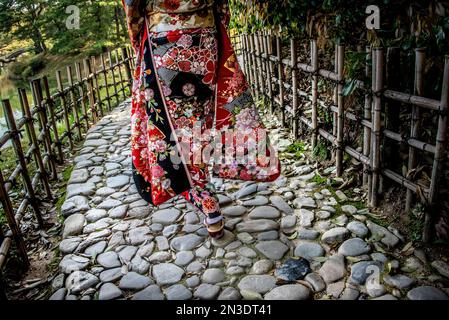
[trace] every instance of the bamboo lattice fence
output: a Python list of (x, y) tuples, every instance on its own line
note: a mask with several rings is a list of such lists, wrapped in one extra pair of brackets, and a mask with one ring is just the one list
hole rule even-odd
[[(16, 120), (10, 100), (3, 100), (2, 105), (9, 130), (0, 139), (0, 150), (9, 143), (14, 150), (18, 165), (10, 172), (4, 173), (4, 168), (0, 168), (0, 196), (3, 212), (7, 220), (7, 226), (0, 226), (0, 271), (4, 265), (11, 246), (15, 244), (18, 254), (24, 266), (28, 266), (27, 246), (21, 230), (21, 220), (30, 208), (40, 228), (44, 227), (45, 222), (39, 205), (44, 201), (51, 201), (54, 197), (50, 185), (51, 181), (58, 180), (57, 167), (74, 154), (76, 143), (82, 140), (89, 128), (116, 105), (127, 98), (131, 89), (133, 61), (133, 51), (129, 46), (104, 53), (99, 56), (88, 58), (69, 66), (65, 70), (56, 72), (55, 77), (56, 88), (50, 88), (49, 79), (45, 76), (30, 82), (31, 102), (24, 87), (18, 90), (19, 103), (22, 116)], [(23, 197), (22, 201), (13, 200), (13, 189), (19, 189)], [(2, 227), (8, 231), (3, 232)]]
[[(344, 169), (344, 154), (348, 155), (363, 165), (363, 185), (367, 188), (369, 204), (374, 207), (379, 206), (379, 198), (382, 192), (382, 179), (386, 178), (406, 188), (406, 209), (410, 209), (418, 193), (424, 196), (427, 207), (424, 224), (423, 241), (430, 241), (434, 219), (438, 210), (440, 177), (442, 176), (442, 163), (446, 153), (449, 105), (449, 56), (445, 57), (440, 100), (423, 97), (425, 54), (425, 48), (415, 49), (414, 90), (412, 94), (399, 91), (385, 83), (386, 73), (391, 71), (397, 61), (393, 59), (396, 48), (366, 47), (366, 55), (365, 80), (345, 79), (344, 73), (345, 57), (345, 45), (336, 45), (333, 60), (333, 70), (321, 69), (316, 40), (311, 40), (307, 46), (295, 39), (288, 39), (289, 45), (285, 48), (286, 40), (268, 31), (249, 34), (239, 34), (232, 38), (238, 54), (243, 58), (244, 70), (256, 97), (265, 96), (268, 100), (271, 107), (271, 113), (279, 115), (283, 123), (290, 128), (292, 134), (297, 138), (299, 125), (305, 127), (309, 133), (312, 147), (316, 147), (318, 139), (324, 139), (329, 143), (335, 163), (337, 176), (342, 176)], [(424, 185), (410, 177), (394, 170), (383, 162), (385, 146), (391, 141), (408, 147), (408, 172), (416, 170), (419, 157), (425, 154), (432, 156), (433, 160), (430, 182)], [(406, 105), (411, 113), (408, 135), (394, 130), (398, 128), (386, 127), (388, 112), (399, 114), (400, 109), (385, 110), (386, 103), (391, 108)], [(419, 137), (422, 130), (420, 115), (425, 110), (437, 118), (437, 130), (432, 142), (421, 141)], [(355, 112), (347, 108), (343, 87), (352, 80), (357, 90), (361, 90), (364, 96), (364, 104)], [(345, 129), (360, 125), (361, 144), (356, 148), (347, 142)], [(330, 101), (319, 90), (319, 81), (328, 81), (335, 87)], [(298, 45), (306, 48), (308, 61), (298, 61)], [(300, 77), (309, 79), (305, 88), (299, 87)], [(325, 113), (331, 114), (331, 125), (326, 128)]]

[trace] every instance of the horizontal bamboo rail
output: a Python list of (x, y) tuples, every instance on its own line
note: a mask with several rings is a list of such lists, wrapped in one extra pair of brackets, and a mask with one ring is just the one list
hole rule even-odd
[[(3, 211), (9, 225), (0, 227), (7, 230), (0, 239), (0, 271), (3, 267), (10, 249), (14, 243), (25, 268), (29, 264), (25, 240), (20, 230), (20, 225), (23, 217), (30, 207), (40, 228), (47, 226), (42, 216), (40, 204), (45, 201), (51, 201), (55, 197), (49, 184), (58, 179), (57, 166), (63, 164), (75, 151), (76, 142), (81, 141), (89, 128), (116, 104), (125, 99), (130, 93), (132, 85), (131, 69), (133, 64), (134, 54), (130, 47), (110, 51), (97, 57), (91, 57), (67, 67), (65, 71), (57, 70), (55, 77), (56, 88), (51, 88), (48, 76), (30, 81), (31, 103), (25, 88), (19, 88), (18, 93), (21, 115), (18, 119), (14, 116), (13, 107), (8, 99), (1, 102), (9, 130), (0, 137), (0, 150), (11, 146), (14, 150), (18, 165), (8, 172), (2, 168), (0, 172), (0, 197)], [(11, 193), (15, 190), (22, 193), (23, 200), (14, 202)], [(63, 80), (65, 75), (67, 84)]]
[[(386, 66), (385, 52), (383, 48), (366, 47), (366, 62), (365, 75), (368, 80), (364, 81), (344, 78), (343, 71), (345, 60), (345, 45), (340, 45), (335, 48), (334, 70), (327, 70), (319, 66), (315, 39), (310, 41), (309, 50), (309, 62), (298, 61), (298, 44), (295, 38), (288, 39), (290, 46), (289, 50), (282, 50), (282, 38), (269, 32), (250, 34), (240, 34), (232, 38), (244, 62), (244, 71), (256, 96), (267, 96), (272, 114), (280, 114), (282, 123), (290, 128), (293, 136), (297, 137), (297, 122), (302, 123), (310, 133), (312, 146), (316, 146), (318, 138), (323, 138), (330, 143), (336, 165), (337, 175), (341, 175), (344, 169), (343, 152), (363, 164), (363, 175), (362, 182), (368, 192), (368, 202), (374, 207), (378, 206), (382, 182), (384, 177), (407, 189), (407, 208), (410, 209), (413, 194), (419, 193), (425, 196), (430, 209), (427, 209), (423, 239), (429, 242), (432, 231), (432, 222), (437, 210), (439, 178), (442, 172), (441, 165), (443, 157), (446, 153), (449, 100), (449, 57), (445, 61), (441, 99), (437, 100), (424, 97), (422, 91), (424, 57), (422, 48), (416, 49), (415, 78), (415, 91), (411, 94), (397, 91), (387, 87), (384, 82)], [(413, 179), (384, 166), (381, 156), (384, 141), (393, 141), (409, 148), (409, 170), (416, 169), (416, 158), (419, 152), (425, 152), (434, 157), (430, 185), (417, 184)], [(409, 135), (384, 127), (384, 113), (383, 106), (386, 101), (394, 101), (410, 107), (411, 119)], [(433, 142), (419, 140), (419, 121), (420, 109), (425, 109), (438, 118), (438, 130)], [(360, 114), (347, 108), (342, 90), (351, 80), (365, 98)], [(344, 129), (354, 125), (361, 126), (359, 149), (348, 145)], [(320, 95), (317, 83), (320, 79), (333, 83), (335, 89), (333, 97)], [(276, 51), (266, 45), (262, 50), (256, 50), (252, 43), (263, 34), (268, 44), (275, 44)], [(319, 117), (320, 111), (332, 114), (332, 129), (326, 129), (325, 121)], [(297, 84), (305, 77), (311, 77), (310, 85), (303, 88)], [(265, 66), (270, 66), (274, 72), (267, 74)], [(334, 100), (330, 105), (327, 100)]]

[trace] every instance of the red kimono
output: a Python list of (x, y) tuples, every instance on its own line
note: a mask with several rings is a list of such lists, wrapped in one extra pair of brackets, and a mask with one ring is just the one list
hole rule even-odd
[(131, 41), (137, 56), (132, 96), (132, 157), (134, 181), (141, 196), (150, 203), (158, 205), (179, 194), (183, 195), (207, 215), (210, 224), (221, 220), (217, 199), (212, 185), (208, 180), (208, 165), (212, 163), (214, 175), (228, 179), (264, 181), (274, 181), (280, 174), (280, 164), (269, 141), (250, 92), (250, 88), (238, 63), (228, 35), (229, 12), (227, 0), (123, 0)]

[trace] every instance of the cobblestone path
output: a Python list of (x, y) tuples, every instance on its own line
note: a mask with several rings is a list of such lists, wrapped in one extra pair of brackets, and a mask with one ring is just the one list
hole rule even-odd
[[(448, 299), (444, 287), (449, 268), (444, 261), (434, 261), (431, 268), (422, 251), (411, 248), (397, 231), (375, 224), (369, 210), (354, 206), (361, 198), (362, 190), (353, 189), (350, 196), (318, 184), (316, 180), (317, 169), (305, 159), (299, 160), (289, 156), (283, 160), (283, 175), (272, 184), (213, 180), (218, 190), (227, 229), (224, 239), (217, 241), (209, 239), (197, 211), (181, 197), (157, 207), (151, 207), (137, 194), (131, 176), (129, 103), (123, 103), (90, 130), (79, 154), (76, 158), (61, 213), (65, 217), (63, 237), (59, 247), (61, 256), (60, 272), (53, 281), (53, 295), (49, 299), (303, 299)], [(267, 124), (281, 151), (291, 144), (279, 123), (273, 120)], [(332, 175), (334, 168), (328, 168), (319, 172), (323, 176)]]

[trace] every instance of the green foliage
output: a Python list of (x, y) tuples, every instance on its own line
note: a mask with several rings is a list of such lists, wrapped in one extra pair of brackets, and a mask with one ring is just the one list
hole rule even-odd
[[(360, 0), (307, 0), (299, 1), (277, 0), (254, 0), (250, 1), (230, 0), (231, 14), (231, 26), (243, 32), (251, 32), (262, 29), (269, 29), (280, 32), (286, 35), (292, 35), (300, 39), (313, 38), (318, 39), (321, 44), (329, 42), (334, 43), (344, 43), (349, 47), (357, 47), (371, 44), (377, 46), (399, 46), (406, 50), (412, 50), (418, 47), (427, 47), (431, 56), (442, 56), (449, 51), (449, 9), (446, 2), (431, 0), (412, 1), (398, 0), (374, 0), (369, 2)], [(367, 16), (365, 10), (368, 5), (377, 5), (380, 10), (381, 30), (367, 30), (365, 23)], [(354, 57), (360, 62), (354, 63), (353, 71), (361, 72), (362, 68), (357, 68), (363, 61), (362, 57)], [(347, 93), (353, 91), (348, 88)], [(351, 70), (347, 70), (350, 75)]]
[(299, 141), (296, 142), (288, 146), (285, 151), (289, 153), (293, 153), (296, 158), (301, 158), (305, 150), (305, 145), (303, 142)]
[(318, 174), (317, 174), (313, 177), (312, 182), (314, 182), (318, 184), (318, 185), (325, 184), (327, 180), (326, 178), (321, 176)]
[[(127, 34), (124, 13), (121, 7), (121, 0), (88, 1), (84, 0), (61, 0), (57, 1), (43, 0), (3, 0), (0, 4), (0, 40), (12, 39), (13, 41), (26, 40), (32, 43), (36, 54), (50, 51), (55, 54), (65, 54), (69, 53), (76, 54), (86, 48), (92, 48), (98, 52), (98, 46), (105, 42), (117, 46), (127, 40)], [(72, 11), (66, 11), (69, 6), (76, 6), (79, 10), (79, 28), (67, 28), (66, 23), (71, 17)]]
[(410, 234), (411, 240), (415, 242), (419, 242), (422, 240), (422, 236), (424, 225), (424, 219), (425, 207), (420, 203), (418, 203), (409, 213), (409, 217), (408, 222), (407, 229), (410, 230)]
[(330, 153), (327, 146), (326, 145), (323, 141), (319, 141), (315, 147), (312, 152), (313, 156), (318, 159), (324, 161), (328, 159), (330, 155)]
[(44, 69), (47, 63), (46, 57), (41, 54), (40, 54), (31, 58), (26, 65), (25, 69), (20, 73), (22, 78), (23, 79), (27, 79), (35, 75), (39, 72)]

